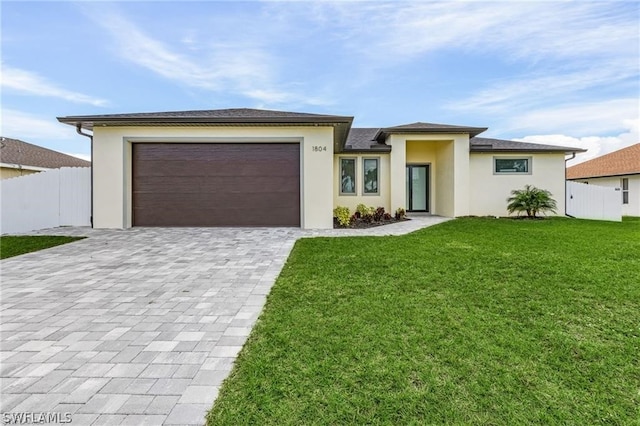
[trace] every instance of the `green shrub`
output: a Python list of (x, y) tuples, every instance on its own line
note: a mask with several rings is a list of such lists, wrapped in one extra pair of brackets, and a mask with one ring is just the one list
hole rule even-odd
[(396, 221), (402, 219), (406, 217), (406, 212), (404, 208), (399, 207), (396, 211), (395, 214)]
[(547, 190), (542, 190), (530, 185), (525, 185), (524, 189), (511, 191), (512, 196), (507, 199), (508, 204), (507, 209), (509, 213), (518, 212), (518, 216), (521, 212), (525, 212), (529, 218), (535, 218), (538, 212), (550, 211), (555, 213), (557, 207), (556, 202), (551, 196), (552, 194)]
[(360, 204), (356, 207), (356, 211), (359, 213), (360, 217), (368, 216), (369, 215), (373, 215), (375, 211), (375, 207), (369, 207), (364, 204)]
[(341, 227), (345, 227), (349, 226), (351, 219), (351, 215), (348, 207), (338, 206), (333, 211), (334, 217), (337, 219), (338, 223)]

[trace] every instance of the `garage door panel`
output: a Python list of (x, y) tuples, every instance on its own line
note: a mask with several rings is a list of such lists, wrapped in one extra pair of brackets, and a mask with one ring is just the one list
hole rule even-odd
[[(246, 209), (264, 209), (268, 210), (285, 206), (294, 209), (298, 212), (299, 199), (284, 198), (275, 206), (272, 194), (257, 193), (248, 195), (236, 193), (223, 193), (213, 194), (208, 197), (204, 197), (200, 194), (188, 193), (145, 193), (139, 195), (137, 205), (144, 206), (135, 208), (136, 213), (146, 209), (159, 211), (174, 208), (181, 210), (210, 209), (217, 209), (222, 210), (230, 206), (233, 208)], [(261, 214), (268, 214), (266, 211)]]
[(247, 194), (229, 192), (225, 193), (212, 194), (207, 197), (197, 193), (142, 193), (137, 196), (136, 209), (161, 209), (169, 207), (178, 207), (183, 208), (196, 206), (199, 208), (220, 208), (226, 205), (236, 206), (244, 208), (273, 207), (281, 205), (299, 206), (299, 198), (283, 197), (276, 203), (273, 202), (274, 195), (279, 195), (273, 193), (265, 194), (261, 193)]
[[(155, 193), (160, 193), (164, 194), (177, 191), (181, 193), (200, 194), (204, 196), (211, 197), (221, 193), (231, 193), (235, 194), (240, 193), (254, 193), (258, 194), (266, 192), (285, 192), (289, 193), (299, 188), (298, 176), (273, 177), (271, 176), (255, 176), (243, 177), (243, 186), (236, 186), (238, 176), (198, 176), (194, 177), (182, 176), (173, 177), (161, 176), (151, 181), (147, 181), (140, 179), (136, 182), (134, 189), (138, 194)], [(159, 187), (171, 188), (171, 191), (159, 189)]]
[(263, 176), (266, 174), (273, 176), (300, 176), (295, 169), (296, 164), (300, 162), (298, 158), (294, 163), (292, 160), (284, 161), (269, 160), (269, 164), (265, 164), (265, 160), (257, 160), (245, 161), (241, 163), (234, 163), (220, 159), (219, 161), (195, 160), (191, 162), (179, 160), (173, 161), (138, 161), (136, 164), (136, 174), (138, 177), (151, 176), (227, 176)]
[[(271, 209), (270, 214), (259, 217), (246, 214), (246, 209), (240, 208), (206, 209), (195, 208), (191, 209), (187, 208), (175, 209), (152, 210), (146, 209), (136, 213), (145, 224), (144, 226), (290, 226), (292, 221), (296, 221), (298, 217), (293, 214), (293, 210), (282, 207), (276, 207)], [(171, 225), (166, 224), (166, 216), (172, 216), (174, 219)]]
[(133, 145), (133, 224), (137, 226), (300, 226), (300, 144), (209, 144), (145, 143)]

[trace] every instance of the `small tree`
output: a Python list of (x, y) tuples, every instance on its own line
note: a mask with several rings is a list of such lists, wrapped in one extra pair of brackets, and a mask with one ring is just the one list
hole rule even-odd
[(507, 208), (509, 213), (518, 212), (518, 216), (522, 212), (526, 212), (529, 218), (535, 218), (539, 212), (543, 212), (550, 211), (555, 213), (557, 208), (556, 201), (551, 197), (552, 195), (549, 191), (536, 188), (530, 185), (525, 185), (525, 188), (521, 190), (512, 190), (511, 192), (512, 196), (507, 199), (508, 204)]

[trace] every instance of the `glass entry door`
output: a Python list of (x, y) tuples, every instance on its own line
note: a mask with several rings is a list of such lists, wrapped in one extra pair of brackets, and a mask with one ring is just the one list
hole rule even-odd
[(406, 210), (410, 212), (429, 212), (429, 195), (428, 191), (429, 187), (429, 165), (407, 165), (406, 169), (407, 194), (407, 203)]

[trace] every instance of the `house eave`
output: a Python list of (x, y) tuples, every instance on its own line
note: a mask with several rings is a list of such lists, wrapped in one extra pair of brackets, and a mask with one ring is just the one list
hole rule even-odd
[(337, 153), (344, 154), (352, 153), (357, 154), (359, 153), (364, 154), (371, 154), (380, 153), (387, 154), (391, 152), (391, 146), (387, 146), (376, 148), (356, 148), (354, 149), (346, 148)]
[(567, 178), (567, 180), (571, 180), (592, 179), (602, 178), (619, 177), (632, 176), (636, 175), (640, 175), (640, 171), (635, 171), (637, 172), (627, 172), (623, 173), (607, 174), (603, 175), (587, 176), (573, 177)]
[(169, 126), (199, 127), (206, 126), (227, 126), (254, 127), (258, 126), (281, 127), (299, 126), (306, 127), (334, 127), (334, 152), (340, 151), (345, 143), (354, 117), (343, 116), (291, 117), (227, 117), (223, 118), (215, 117), (147, 117), (143, 118), (137, 117), (133, 118), (89, 116), (69, 116), (67, 117), (57, 117), (59, 122), (91, 131), (98, 127), (120, 127)]
[(24, 164), (4, 163), (0, 163), (0, 168), (19, 169), (33, 171), (44, 171), (51, 170), (51, 168), (47, 168), (43, 167), (26, 165)]
[(564, 149), (507, 149), (509, 148), (495, 149), (483, 148), (479, 149), (475, 148), (471, 148), (469, 153), (561, 153), (566, 155), (569, 154), (583, 152), (587, 151), (583, 149), (562, 150)]
[(384, 128), (379, 130), (374, 137), (374, 140), (386, 139), (386, 137), (392, 134), (465, 134), (472, 138), (485, 131), (489, 128), (478, 128), (472, 127), (466, 128), (449, 129), (442, 128), (426, 129), (394, 129)]

